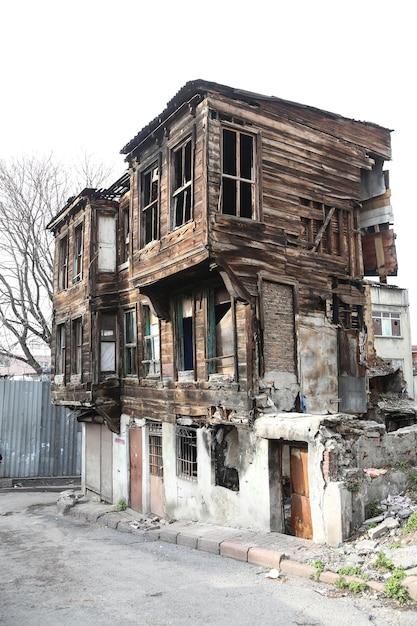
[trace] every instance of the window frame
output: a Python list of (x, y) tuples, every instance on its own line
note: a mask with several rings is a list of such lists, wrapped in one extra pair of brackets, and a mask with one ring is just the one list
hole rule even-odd
[[(66, 234), (59, 238), (58, 243), (58, 292), (65, 291), (68, 287), (68, 281), (69, 249), (69, 237), (67, 231)], [(63, 256), (64, 247), (65, 248), (65, 252)]]
[[(194, 161), (195, 145), (194, 130), (178, 143), (170, 148), (170, 156), (169, 160), (170, 168), (170, 214), (171, 230), (175, 230), (180, 228), (193, 221), (194, 217)], [(175, 162), (175, 155), (180, 149), (182, 152), (182, 162), (183, 180), (184, 182), (185, 162), (185, 148), (189, 142), (191, 151), (190, 160), (190, 180), (182, 184), (181, 187), (174, 189), (176, 175)], [(190, 189), (190, 216), (188, 220), (184, 221), (180, 224), (176, 224), (176, 200), (186, 189)], [(185, 201), (183, 207), (183, 219), (185, 216)]]
[[(152, 243), (159, 240), (160, 236), (160, 200), (161, 178), (162, 167), (161, 160), (161, 155), (158, 155), (158, 158), (154, 159), (151, 163), (138, 172), (139, 178), (139, 213), (140, 217), (139, 222), (140, 233), (139, 234), (140, 248), (143, 248)], [(156, 199), (150, 202), (145, 207), (144, 202), (145, 189), (144, 180), (145, 176), (156, 169), (158, 170), (157, 195)], [(145, 237), (146, 233), (146, 214), (148, 210), (156, 214), (155, 220), (151, 220), (155, 225), (152, 230), (155, 230), (155, 237), (146, 243)], [(151, 185), (150, 192), (152, 189), (152, 177), (150, 181)]]
[(198, 452), (197, 427), (182, 426), (177, 424), (175, 433), (176, 443), (176, 477), (193, 482), (198, 482)]
[(62, 377), (62, 381), (65, 382), (66, 366), (66, 322), (64, 321), (56, 324), (56, 336), (55, 359), (55, 376)]
[[(118, 373), (118, 335), (117, 312), (113, 310), (107, 311), (103, 310), (99, 312), (98, 321), (98, 332), (99, 348), (98, 369), (100, 379), (111, 377), (112, 378), (117, 377)], [(102, 343), (114, 343), (114, 364), (115, 366), (113, 370), (101, 370), (102, 360)], [(113, 325), (114, 337), (105, 336), (101, 334), (103, 330), (102, 320), (104, 316), (113, 317)]]
[[(372, 311), (372, 321), (374, 336), (379, 338), (402, 339), (403, 337), (402, 332), (401, 315), (401, 311), (386, 311), (377, 309)], [(384, 327), (383, 320), (390, 320), (390, 328), (391, 332), (388, 334), (384, 332)], [(394, 321), (398, 321), (399, 329), (399, 334), (397, 335), (393, 334), (392, 330)], [(375, 331), (375, 320), (380, 320), (381, 326), (381, 335)]]
[(131, 217), (130, 202), (120, 205), (119, 216), (119, 237), (115, 240), (119, 239), (118, 264), (118, 270), (127, 267), (130, 259), (130, 237), (131, 229), (130, 225)]
[[(235, 304), (234, 300), (227, 291), (225, 287), (216, 286), (207, 290), (206, 305), (206, 344), (207, 348), (206, 361), (206, 366), (208, 378), (212, 374), (219, 374), (218, 370), (221, 368), (233, 367), (233, 372), (232, 377), (234, 378), (236, 374), (236, 332), (235, 309)], [(232, 352), (231, 354), (218, 354), (219, 346), (217, 340), (216, 307), (223, 304), (230, 304)], [(222, 302), (216, 302), (219, 296), (223, 299), (222, 292), (227, 293), (227, 298)]]
[[(156, 336), (150, 332), (147, 335), (146, 322), (147, 315), (146, 310), (149, 311), (149, 332), (151, 329), (150, 321), (151, 315), (157, 317), (149, 304), (145, 303), (141, 305), (142, 331), (142, 340), (143, 344), (142, 349), (142, 357), (146, 356), (146, 342), (151, 343), (151, 354), (155, 357), (159, 358), (148, 359), (144, 358), (141, 361), (143, 373), (145, 378), (159, 378), (161, 375), (161, 336), (159, 318), (158, 321), (158, 341), (159, 345), (158, 354), (156, 355), (154, 340)], [(154, 364), (158, 364), (157, 371)], [(154, 371), (150, 371), (152, 364)], [(149, 364), (149, 369), (146, 368)]]
[[(81, 377), (82, 373), (82, 358), (83, 336), (83, 316), (78, 316), (71, 319), (71, 377)], [(80, 332), (78, 338), (77, 333), (76, 324), (79, 325)], [(74, 365), (78, 366), (74, 371)]]
[(148, 433), (149, 465), (149, 475), (163, 478), (163, 463), (162, 440), (162, 422), (154, 422), (150, 421), (148, 424)]
[[(83, 277), (83, 264), (84, 242), (84, 221), (81, 221), (74, 225), (73, 234), (73, 274), (72, 281), (74, 285), (82, 281)], [(80, 250), (78, 250), (77, 245), (77, 233), (81, 232), (80, 239)]]
[[(123, 375), (128, 378), (137, 377), (138, 373), (137, 358), (137, 323), (136, 308), (123, 309)], [(133, 336), (131, 341), (127, 342), (127, 329), (128, 331), (127, 319), (128, 315), (132, 315), (132, 323), (131, 327), (133, 331)], [(134, 366), (132, 371), (128, 371), (127, 362)]]
[[(177, 377), (180, 373), (184, 374), (188, 372), (193, 372), (195, 381), (196, 371), (196, 345), (195, 312), (195, 297), (194, 292), (190, 294), (180, 294), (175, 299), (175, 323), (174, 340), (175, 358)], [(192, 349), (193, 367), (190, 369), (185, 369), (184, 333), (183, 330), (183, 319), (192, 319), (192, 334), (191, 338), (192, 344)], [(192, 309), (191, 316), (184, 317), (183, 310), (184, 309), (183, 304), (186, 299), (190, 299)]]
[[(229, 124), (222, 122), (220, 126), (220, 176), (221, 178), (219, 203), (220, 213), (228, 217), (258, 221), (260, 220), (259, 203), (259, 182), (260, 178), (257, 154), (259, 150), (260, 134), (251, 130), (247, 130), (246, 127)], [(236, 171), (239, 175), (226, 174), (224, 171), (224, 131), (234, 132), (236, 135)], [(245, 135), (252, 138), (252, 179), (247, 179), (240, 176), (240, 135)], [(223, 181), (225, 178), (236, 182), (236, 214), (223, 212)], [(252, 208), (252, 217), (240, 216), (240, 183), (249, 183), (251, 186)]]

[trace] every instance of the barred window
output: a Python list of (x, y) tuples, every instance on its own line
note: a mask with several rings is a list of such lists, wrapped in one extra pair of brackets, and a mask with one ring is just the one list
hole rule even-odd
[(149, 423), (149, 464), (150, 474), (159, 477), (163, 477), (162, 441), (162, 424), (158, 423)]
[(177, 476), (183, 478), (190, 480), (197, 480), (197, 435), (196, 428), (177, 426), (176, 435)]

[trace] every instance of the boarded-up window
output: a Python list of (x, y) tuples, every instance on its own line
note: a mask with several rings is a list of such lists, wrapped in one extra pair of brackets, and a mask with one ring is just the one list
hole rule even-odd
[(114, 272), (116, 269), (116, 216), (100, 215), (98, 219), (98, 267), (99, 271), (108, 272)]
[(263, 281), (262, 287), (263, 309), (264, 327), (263, 331), (264, 349), (265, 377), (269, 373), (297, 373), (296, 364), (294, 309), (294, 299), (292, 286), (267, 281)]

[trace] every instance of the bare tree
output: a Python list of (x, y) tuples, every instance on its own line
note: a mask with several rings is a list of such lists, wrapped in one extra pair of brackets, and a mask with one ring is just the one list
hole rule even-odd
[(86, 186), (101, 186), (110, 171), (86, 155), (72, 177), (67, 169), (53, 161), (51, 157), (42, 159), (26, 157), (8, 162), (0, 161), (0, 356), (14, 358), (28, 364), (39, 374), (42, 369), (36, 355), (39, 350), (39, 345), (50, 346), (53, 287), (52, 279), (53, 261), (53, 241), (50, 233), (45, 230), (46, 225), (65, 203), (70, 194), (78, 191)]

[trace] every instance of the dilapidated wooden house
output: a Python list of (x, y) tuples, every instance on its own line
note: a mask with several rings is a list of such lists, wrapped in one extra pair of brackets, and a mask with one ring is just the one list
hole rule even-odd
[(261, 529), (275, 529), (326, 542), (334, 532), (346, 535), (352, 526), (334, 531), (324, 517), (326, 491), (334, 504), (338, 480), (325, 443), (317, 446), (317, 432), (327, 425), (367, 414), (368, 392), (364, 276), (379, 276), (383, 280), (397, 271), (388, 175), (383, 163), (391, 158), (390, 131), (374, 124), (356, 121), (322, 110), (197, 79), (186, 84), (160, 114), (123, 147), (128, 171), (108, 189), (85, 189), (69, 201), (49, 225), (56, 239), (54, 279), (54, 367), (53, 402), (72, 407), (84, 425), (84, 488), (110, 503), (124, 497), (132, 508), (141, 512)]

